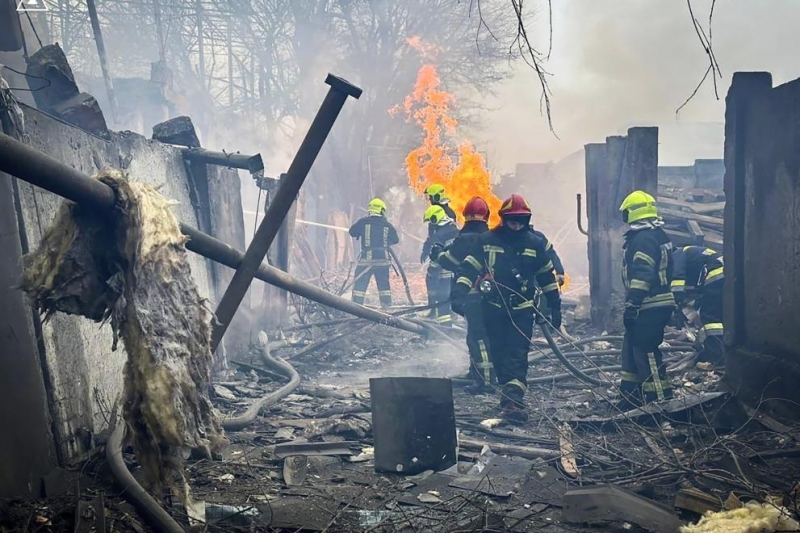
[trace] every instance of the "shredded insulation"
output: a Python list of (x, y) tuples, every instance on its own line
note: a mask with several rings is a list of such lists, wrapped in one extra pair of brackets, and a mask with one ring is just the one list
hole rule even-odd
[(707, 513), (697, 524), (681, 527), (680, 533), (769, 533), (789, 531), (797, 531), (800, 527), (797, 521), (793, 519), (787, 509), (770, 504), (763, 504), (756, 502), (748, 502), (742, 508)]
[(96, 321), (110, 320), (114, 335), (113, 351), (121, 337), (127, 354), (124, 376), (123, 414), (131, 443), (151, 489), (158, 494), (166, 486), (176, 489), (176, 474), (182, 475), (181, 448), (198, 448), (209, 455), (224, 443), (224, 434), (207, 395), (212, 357), (210, 348), (211, 314), (199, 294), (190, 272), (184, 236), (167, 200), (148, 184), (131, 181), (120, 171), (104, 170), (94, 177), (113, 188), (117, 197), (117, 207), (110, 216), (65, 200), (60, 206), (37, 251), (26, 256), (22, 288), (31, 296), (46, 319), (56, 311), (83, 316)]

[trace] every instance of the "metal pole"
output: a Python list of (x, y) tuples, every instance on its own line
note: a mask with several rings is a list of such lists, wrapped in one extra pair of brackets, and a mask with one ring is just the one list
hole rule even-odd
[(94, 0), (87, 0), (87, 6), (96, 44), (97, 49), (102, 72), (114, 122), (117, 122), (118, 112), (118, 108), (107, 60), (107, 56)]
[(252, 174), (264, 170), (264, 164), (260, 153), (255, 155), (250, 155), (235, 153), (229, 153), (213, 151), (200, 148), (190, 148), (172, 145), (183, 152), (183, 157), (188, 160), (227, 167), (247, 170)]
[(325, 81), (330, 88), (296, 155), (287, 172), (286, 179), (282, 180), (275, 195), (238, 268), (216, 309), (217, 322), (212, 332), (212, 352), (216, 349), (249, 287), (255, 275), (287, 214), (291, 208), (310, 169), (348, 96), (359, 98), (363, 90), (342, 79), (329, 74)]
[[(100, 210), (111, 211), (115, 205), (115, 194), (110, 187), (5, 134), (0, 133), (0, 172), (5, 172), (27, 182), (77, 203), (94, 207)], [(425, 327), (357, 304), (295, 278), (269, 265), (262, 264), (258, 266), (256, 278), (316, 302), (368, 320), (418, 334), (425, 334)], [(187, 249), (231, 268), (240, 268), (245, 254), (231, 246), (189, 226), (181, 224), (181, 231), (191, 239), (185, 244)]]
[(583, 229), (582, 224), (582, 196), (579, 192), (576, 197), (577, 205), (577, 223), (579, 231), (586, 236), (590, 235), (588, 231)]

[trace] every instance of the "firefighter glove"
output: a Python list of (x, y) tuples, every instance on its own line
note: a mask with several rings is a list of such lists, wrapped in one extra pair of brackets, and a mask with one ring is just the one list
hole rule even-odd
[(626, 306), (623, 315), (623, 321), (625, 329), (631, 329), (635, 324), (639, 314), (639, 308), (634, 306)]
[(561, 311), (560, 306), (555, 307), (551, 307), (550, 312), (551, 316), (550, 321), (554, 329), (559, 330), (562, 324), (562, 315)]
[(562, 274), (558, 274), (556, 277), (559, 287), (562, 287), (565, 283), (565, 276)]
[(434, 243), (431, 248), (429, 256), (432, 262), (436, 262), (439, 256), (444, 250), (444, 246), (440, 243)]

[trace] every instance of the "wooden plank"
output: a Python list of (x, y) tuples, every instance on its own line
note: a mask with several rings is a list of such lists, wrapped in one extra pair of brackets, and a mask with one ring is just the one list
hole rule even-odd
[(688, 232), (696, 245), (703, 245), (705, 237), (703, 232), (696, 220), (687, 220), (686, 225)]
[(720, 231), (723, 229), (724, 219), (710, 216), (684, 212), (667, 208), (663, 208), (659, 210), (659, 214), (666, 219), (667, 218), (676, 218), (686, 220), (695, 220), (702, 226), (709, 226)]
[(701, 515), (708, 511), (718, 511), (723, 507), (720, 499), (694, 488), (679, 489), (676, 495), (674, 503), (674, 507), (691, 511)]
[(567, 424), (562, 424), (560, 429), (559, 436), (560, 449), (562, 454), (561, 459), (561, 464), (564, 470), (570, 477), (577, 478), (580, 473), (578, 469), (576, 458), (577, 458), (572, 442), (573, 436), (570, 426)]
[(690, 246), (694, 244), (692, 236), (687, 233), (680, 231), (668, 229), (664, 230), (672, 242), (674, 247), (685, 246)]
[(704, 203), (691, 203), (687, 202), (690, 206), (693, 212), (700, 214), (707, 214), (716, 212), (720, 212), (720, 213), (724, 211), (725, 203), (723, 200), (722, 202)]

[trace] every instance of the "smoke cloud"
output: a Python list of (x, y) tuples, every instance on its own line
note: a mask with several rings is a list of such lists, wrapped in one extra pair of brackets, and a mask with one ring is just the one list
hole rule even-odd
[[(500, 88), (498, 96), (488, 102), (495, 110), (486, 114), (484, 125), (477, 134), (489, 152), (493, 167), (510, 173), (517, 163), (555, 161), (582, 148), (583, 144), (603, 141), (607, 135), (624, 134), (628, 127), (640, 125), (660, 125), (660, 157), (662, 165), (691, 164), (694, 158), (722, 157), (724, 99), (734, 71), (771, 71), (776, 85), (798, 77), (796, 52), (800, 47), (797, 23), (800, 18), (800, 3), (790, 0), (772, 0), (765, 2), (718, 0), (715, 5), (711, 41), (724, 78), (718, 82), (719, 101), (715, 99), (711, 76), (676, 118), (675, 110), (691, 95), (709, 64), (693, 27), (686, 3), (642, 1), (608, 2), (574, 0), (554, 3), (553, 24), (554, 44), (550, 63), (554, 125), (560, 141), (548, 131), (546, 119), (539, 113), (539, 86), (534, 71), (518, 63), (514, 77)], [(540, 9), (529, 33), (545, 37), (537, 39), (538, 48), (547, 50), (547, 15)], [(712, 0), (691, 0), (695, 16), (706, 29)]]

